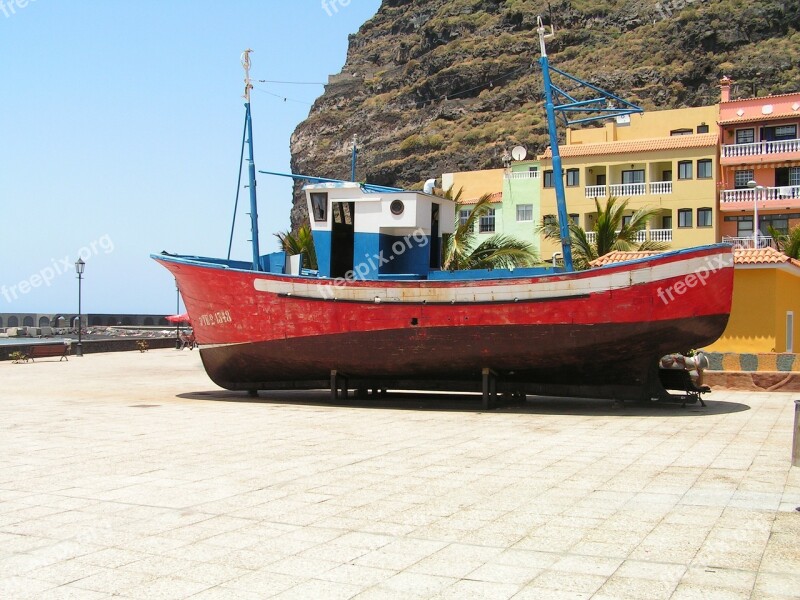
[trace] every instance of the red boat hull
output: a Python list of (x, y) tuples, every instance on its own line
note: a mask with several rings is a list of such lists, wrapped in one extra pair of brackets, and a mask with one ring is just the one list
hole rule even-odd
[(490, 369), (524, 389), (552, 393), (646, 398), (653, 394), (653, 372), (661, 355), (709, 345), (723, 333), (730, 310), (733, 281), (733, 258), (729, 247), (716, 245), (575, 273), (523, 278), (457, 281), (371, 281), (337, 282), (229, 269), (183, 258), (155, 257), (175, 275), (195, 330), (205, 368), (213, 381), (224, 388), (249, 390), (327, 385), (332, 371), (342, 373), (355, 382), (417, 382), (422, 389), (443, 382), (479, 382), (482, 369)]

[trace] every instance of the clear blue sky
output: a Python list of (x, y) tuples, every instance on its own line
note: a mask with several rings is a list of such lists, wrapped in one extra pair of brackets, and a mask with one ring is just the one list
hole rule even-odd
[[(243, 117), (241, 51), (252, 47), (253, 79), (324, 82), (345, 63), (348, 35), (376, 13), (380, 0), (354, 0), (328, 15), (320, 0), (214, 2), (203, 0), (157, 1), (87, 0), (82, 2), (47, 0), (4, 0), (0, 13), (0, 190), (1, 221), (0, 312), (77, 312), (77, 286), (74, 263), (81, 253), (86, 261), (82, 295), (84, 312), (172, 313), (176, 307), (174, 279), (148, 256), (161, 251), (224, 257), (227, 252), (234, 202)], [(260, 169), (289, 172), (289, 135), (324, 89), (321, 85), (296, 86), (258, 83), (252, 97), (256, 167)], [(289, 228), (290, 181), (259, 176), (261, 252), (278, 249), (272, 233)], [(246, 192), (241, 199), (231, 258), (250, 259)]]

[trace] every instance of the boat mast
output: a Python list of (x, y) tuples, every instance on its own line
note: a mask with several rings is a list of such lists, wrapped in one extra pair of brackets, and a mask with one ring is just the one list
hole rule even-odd
[(352, 146), (351, 169), (351, 181), (356, 182), (356, 166), (358, 150), (357, 143), (357, 136), (358, 135), (354, 134), (352, 140)]
[(245, 119), (245, 125), (248, 149), (248, 171), (250, 204), (251, 236), (253, 263), (253, 271), (260, 271), (260, 259), (257, 202), (256, 185), (256, 174), (254, 160), (252, 125), (250, 98), (250, 93), (253, 87), (250, 77), (250, 58), (251, 48), (243, 52), (241, 60), (245, 73), (245, 91), (244, 95), (246, 112)]
[[(612, 117), (619, 119), (627, 115), (643, 113), (643, 109), (611, 93), (549, 65), (546, 49), (545, 39), (553, 36), (553, 27), (548, 35), (540, 16), (537, 20), (541, 55), (539, 62), (542, 69), (545, 101), (553, 166), (553, 182), (556, 194), (558, 217), (565, 270), (573, 271), (569, 217), (566, 206), (562, 164), (559, 148), (556, 121), (556, 112), (560, 115), (567, 126), (604, 120)], [(573, 91), (567, 91), (552, 83), (551, 71), (577, 85), (577, 89), (591, 92), (589, 98), (583, 100), (576, 98)]]
[(546, 34), (546, 30), (543, 24), (541, 17), (537, 17), (541, 56), (538, 60), (542, 69), (545, 101), (553, 168), (553, 181), (556, 195), (558, 219), (560, 231), (564, 268), (568, 272), (573, 271), (573, 266), (569, 220), (566, 205), (562, 165), (558, 143), (558, 138), (552, 87), (549, 70), (549, 63), (546, 48), (545, 39), (554, 35), (552, 28), (550, 34)]

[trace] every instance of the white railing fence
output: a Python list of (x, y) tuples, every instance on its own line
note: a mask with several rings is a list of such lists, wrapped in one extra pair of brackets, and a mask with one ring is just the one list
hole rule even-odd
[(748, 188), (729, 190), (723, 190), (721, 194), (721, 201), (724, 203), (730, 203), (745, 202), (752, 203), (758, 201), (771, 201), (791, 199), (800, 199), (800, 185), (789, 185), (791, 186), (767, 187), (761, 190)]
[(754, 156), (758, 155), (800, 152), (800, 139), (794, 139), (790, 140), (786, 140), (766, 142), (759, 142), (743, 144), (736, 144), (724, 145), (722, 149), (722, 154), (723, 158)]

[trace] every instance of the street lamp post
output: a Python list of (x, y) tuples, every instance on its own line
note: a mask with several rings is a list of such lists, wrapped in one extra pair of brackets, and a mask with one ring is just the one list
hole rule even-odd
[(85, 267), (85, 262), (80, 258), (75, 262), (75, 267), (78, 278), (78, 340), (76, 350), (76, 356), (81, 357), (83, 356), (82, 347), (82, 320), (81, 297), (81, 291), (82, 277)]
[(759, 245), (758, 237), (759, 237), (758, 203), (763, 190), (765, 186), (758, 185), (756, 181), (751, 180), (747, 182), (747, 187), (753, 190), (755, 194), (754, 199), (754, 231), (753, 235), (754, 239), (754, 249), (758, 249)]

